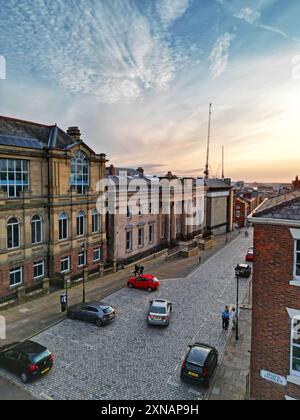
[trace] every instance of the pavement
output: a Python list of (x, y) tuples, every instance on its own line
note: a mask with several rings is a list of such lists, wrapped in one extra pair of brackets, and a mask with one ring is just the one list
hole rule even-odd
[(239, 323), (240, 328), (239, 341), (236, 341), (234, 332), (232, 335), (229, 343), (227, 347), (222, 361), (216, 375), (215, 380), (212, 386), (209, 398), (211, 400), (244, 400), (248, 399), (250, 363), (251, 339), (251, 318), (252, 312), (250, 308), (246, 307), (245, 309), (241, 309)]
[[(114, 400), (124, 399), (169, 400), (201, 400), (210, 397), (206, 389), (179, 381), (181, 362), (187, 351), (188, 345), (196, 341), (204, 342), (216, 346), (222, 356), (231, 337), (229, 333), (225, 333), (221, 327), (221, 313), (225, 305), (234, 304), (236, 291), (234, 269), (237, 264), (243, 261), (252, 239), (240, 235), (225, 247), (221, 237), (216, 248), (205, 254), (203, 264), (199, 267), (198, 259), (182, 260), (169, 262), (155, 261), (145, 265), (148, 272), (152, 267), (163, 282), (159, 291), (151, 295), (144, 291), (121, 288), (128, 276), (123, 273), (119, 273), (88, 284), (88, 298), (103, 298), (116, 308), (118, 317), (114, 322), (102, 329), (76, 321), (64, 320), (35, 336), (33, 340), (43, 343), (55, 354), (55, 367), (51, 373), (37, 382), (23, 386), (24, 390), (37, 399), (71, 400), (75, 399)], [(58, 296), (51, 295), (40, 300), (9, 311), (5, 315), (8, 321), (8, 338), (25, 336), (30, 331), (37, 331), (40, 326), (48, 327), (50, 314), (51, 321), (57, 317), (58, 303)], [(168, 329), (149, 328), (146, 322), (146, 317), (150, 297), (170, 299), (175, 307), (172, 320)], [(248, 280), (242, 280), (240, 291), (240, 302), (246, 296), (248, 288)], [(71, 291), (72, 304), (80, 298), (81, 291), (79, 287)], [(0, 371), (1, 376), (19, 385), (19, 381), (13, 376), (4, 371)], [(13, 319), (15, 315), (18, 328), (13, 328)], [(19, 330), (22, 320), (26, 332)], [(182, 274), (194, 270), (190, 275)], [(20, 321), (20, 313), (24, 317)]]

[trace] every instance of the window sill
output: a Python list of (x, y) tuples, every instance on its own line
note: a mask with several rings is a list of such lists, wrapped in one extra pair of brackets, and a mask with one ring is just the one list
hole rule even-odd
[(287, 377), (287, 381), (292, 384), (294, 384), (300, 386), (300, 376), (291, 375)]
[(290, 283), (291, 287), (292, 286), (300, 287), (300, 280), (292, 280)]

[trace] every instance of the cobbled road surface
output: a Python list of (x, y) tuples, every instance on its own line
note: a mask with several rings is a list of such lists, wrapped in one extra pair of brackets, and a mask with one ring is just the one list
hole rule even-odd
[[(202, 386), (180, 382), (180, 371), (182, 360), (188, 349), (188, 345), (196, 341), (216, 346), (222, 356), (229, 337), (221, 328), (221, 314), (226, 304), (234, 305), (236, 300), (236, 280), (234, 274), (234, 269), (238, 263), (244, 262), (245, 255), (252, 242), (252, 238), (247, 239), (241, 234), (237, 239), (221, 250), (187, 278), (163, 280), (159, 291), (149, 295), (147, 291), (123, 289), (107, 297), (105, 301), (117, 309), (117, 317), (115, 321), (103, 328), (77, 321), (66, 320), (35, 337), (34, 340), (46, 346), (53, 352), (55, 359), (55, 367), (49, 375), (36, 382), (23, 387), (35, 397), (41, 399), (71, 400), (78, 399), (108, 400), (135, 399), (158, 400), (193, 400), (206, 398), (207, 392)], [(165, 329), (148, 326), (146, 320), (149, 300), (155, 298), (164, 298), (172, 301), (174, 310), (169, 327)], [(245, 295), (248, 285), (248, 280), (240, 279), (240, 302)], [(1, 375), (20, 384), (17, 379), (4, 371), (0, 371)]]

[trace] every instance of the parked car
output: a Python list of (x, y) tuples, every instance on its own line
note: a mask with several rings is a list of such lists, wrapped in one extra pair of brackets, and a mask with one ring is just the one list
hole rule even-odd
[(196, 343), (189, 346), (190, 349), (183, 362), (181, 372), (181, 379), (191, 381), (198, 383), (204, 384), (204, 386), (209, 387), (210, 383), (218, 364), (218, 352), (215, 348), (205, 344), (200, 343)]
[(109, 323), (115, 319), (116, 315), (116, 311), (109, 305), (103, 302), (90, 302), (92, 303), (87, 303), (75, 305), (69, 308), (67, 314), (70, 319), (75, 319), (87, 322), (94, 323), (98, 326), (101, 327)]
[(151, 300), (150, 302), (150, 306), (147, 318), (149, 326), (150, 325), (154, 325), (163, 326), (167, 327), (169, 324), (172, 311), (172, 304), (170, 301), (164, 300)]
[(158, 289), (160, 285), (160, 283), (156, 277), (148, 274), (144, 274), (139, 276), (130, 278), (127, 283), (129, 288), (135, 288), (148, 290), (150, 292), (154, 291)]
[(246, 261), (249, 262), (253, 262), (254, 260), (254, 248), (249, 248), (249, 249), (246, 256)]
[(248, 278), (250, 277), (252, 273), (252, 269), (251, 269), (250, 265), (244, 264), (239, 264), (237, 270), (236, 268), (236, 273), (238, 277)]
[(41, 377), (50, 372), (53, 367), (54, 358), (50, 351), (45, 347), (33, 341), (27, 341), (23, 342), (19, 342), (8, 345), (4, 347), (0, 348), (0, 367), (5, 369), (19, 376), (22, 382), (26, 383), (35, 379)]

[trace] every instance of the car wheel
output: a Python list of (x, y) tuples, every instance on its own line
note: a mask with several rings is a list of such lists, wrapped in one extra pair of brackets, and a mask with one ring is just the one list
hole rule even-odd
[(128, 284), (128, 287), (132, 289), (133, 288), (133, 284), (129, 283), (131, 284)]
[(147, 289), (149, 293), (150, 293), (154, 290), (150, 287), (147, 288), (149, 289)]
[(26, 384), (29, 380), (28, 375), (26, 373), (22, 373), (20, 376), (20, 378), (22, 382), (22, 383)]
[(74, 312), (70, 312), (68, 315), (68, 317), (72, 320), (76, 319), (75, 318), (75, 316)]
[(104, 324), (102, 320), (101, 319), (97, 319), (96, 322), (97, 327), (103, 327)]

